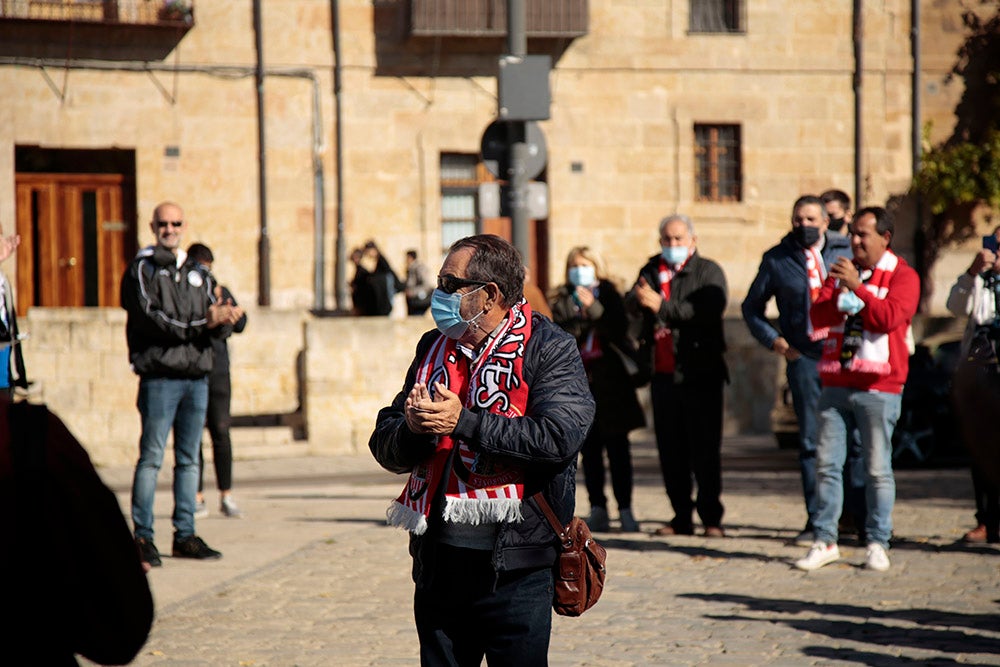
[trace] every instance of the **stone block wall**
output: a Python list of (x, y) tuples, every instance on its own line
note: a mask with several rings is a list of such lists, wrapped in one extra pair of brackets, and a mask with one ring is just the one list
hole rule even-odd
[[(287, 438), (266, 437), (267, 448), (236, 447), (236, 457), (350, 453), (364, 453), (378, 410), (388, 404), (401, 388), (419, 336), (433, 326), (431, 318), (389, 318), (315, 317), (306, 311), (251, 309), (246, 331), (229, 339), (233, 385), (232, 412), (238, 422), (233, 435), (235, 443), (250, 440), (251, 432), (295, 423), (307, 439), (293, 443), (290, 426)], [(31, 401), (44, 401), (64, 421), (98, 465), (125, 465), (135, 461), (140, 430), (139, 416), (135, 407), (138, 379), (129, 369), (125, 339), (125, 312), (117, 309), (38, 309), (31, 309), (21, 324), (29, 336), (23, 343), (29, 379), (35, 381)], [(738, 318), (727, 320), (728, 360), (733, 380), (727, 388), (725, 433), (768, 432), (770, 411), (781, 374), (780, 361), (755, 344)], [(639, 398), (648, 407), (648, 390), (642, 389)]]

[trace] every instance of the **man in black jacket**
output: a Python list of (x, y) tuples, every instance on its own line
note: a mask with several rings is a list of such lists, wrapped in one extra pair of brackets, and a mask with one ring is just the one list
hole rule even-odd
[[(690, 535), (694, 533), (692, 513), (696, 509), (707, 537), (723, 537), (721, 491), (721, 452), (723, 393), (728, 374), (724, 358), (725, 344), (722, 319), (727, 300), (727, 284), (721, 266), (697, 253), (693, 223), (686, 215), (671, 215), (661, 221), (659, 228), (661, 253), (651, 257), (642, 270), (625, 304), (641, 324), (641, 335), (654, 351), (651, 398), (658, 451), (666, 490), (675, 514), (670, 523), (656, 531), (656, 535)], [(692, 503), (692, 474), (697, 484), (697, 499)]]
[(369, 447), (381, 466), (393, 472), (411, 474), (407, 486), (388, 511), (389, 522), (411, 531), (416, 621), (423, 665), (480, 665), (484, 655), (490, 664), (547, 665), (553, 594), (552, 570), (560, 543), (532, 496), (540, 492), (565, 525), (574, 514), (576, 459), (596, 411), (574, 338), (545, 318), (533, 314), (522, 293), (524, 279), (522, 258), (511, 244), (493, 235), (477, 235), (456, 241), (441, 268), (431, 307), (438, 330), (422, 336), (402, 390), (379, 414)]
[(208, 400), (208, 374), (212, 368), (211, 336), (223, 331), (222, 327), (235, 324), (242, 315), (242, 308), (219, 300), (210, 274), (196, 264), (185, 264), (186, 254), (179, 248), (186, 225), (181, 207), (168, 201), (156, 206), (150, 226), (157, 244), (140, 251), (124, 275), (121, 284), (121, 304), (128, 314), (126, 332), (131, 367), (140, 378), (137, 406), (143, 422), (132, 492), (132, 517), (137, 544), (144, 562), (154, 567), (163, 564), (154, 542), (153, 509), (156, 482), (170, 431), (174, 434), (175, 465), (174, 470), (173, 557), (216, 559), (222, 557), (195, 534), (194, 514), (198, 479), (198, 454)]

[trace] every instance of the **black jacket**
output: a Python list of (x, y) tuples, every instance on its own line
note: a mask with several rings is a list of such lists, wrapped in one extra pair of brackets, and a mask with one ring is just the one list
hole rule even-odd
[(121, 304), (128, 314), (126, 332), (130, 362), (135, 373), (141, 376), (185, 378), (198, 378), (207, 375), (212, 369), (211, 337), (220, 333), (217, 328), (210, 330), (207, 326), (208, 307), (215, 301), (213, 290), (215, 284), (209, 272), (200, 266), (190, 263), (177, 267), (177, 258), (168, 250), (159, 246), (142, 249), (124, 274), (121, 284)]
[(575, 299), (575, 285), (561, 285), (551, 301), (552, 320), (576, 338), (579, 347), (584, 344), (592, 331), (598, 339), (603, 354), (586, 365), (589, 382), (597, 407), (594, 428), (596, 433), (606, 435), (626, 432), (645, 426), (645, 416), (621, 357), (610, 348), (611, 343), (624, 352), (630, 346), (626, 339), (627, 322), (623, 299), (613, 284), (606, 280), (600, 280), (597, 297), (588, 309), (585, 317)]
[[(724, 357), (726, 349), (723, 327), (723, 318), (728, 296), (726, 278), (720, 266), (712, 260), (702, 257), (695, 252), (684, 267), (671, 279), (670, 300), (664, 300), (656, 315), (640, 307), (631, 292), (626, 300), (627, 310), (638, 319), (639, 335), (655, 348), (654, 332), (656, 327), (669, 326), (673, 335), (675, 366), (674, 383), (728, 381), (728, 371)], [(639, 274), (655, 290), (659, 287), (660, 254), (650, 258)]]
[[(545, 317), (533, 314), (532, 333), (526, 346), (523, 373), (530, 391), (525, 417), (513, 418), (476, 410), (463, 409), (454, 435), (466, 441), (473, 450), (512, 460), (525, 469), (525, 498), (540, 490), (563, 524), (569, 523), (575, 510), (575, 480), (577, 456), (593, 420), (595, 407), (574, 339)], [(429, 346), (440, 334), (434, 329), (420, 339), (403, 388), (390, 405), (379, 412), (369, 446), (379, 464), (393, 473), (408, 473), (432, 454), (435, 447), (435, 437), (411, 432), (404, 421), (403, 404), (413, 385), (417, 368)], [(493, 554), (493, 564), (497, 572), (551, 566), (556, 559), (558, 539), (532, 499), (523, 504), (523, 522), (500, 524)], [(414, 559), (413, 576), (418, 586), (427, 586), (440, 530), (444, 484), (434, 499), (425, 535), (411, 537), (410, 552)]]

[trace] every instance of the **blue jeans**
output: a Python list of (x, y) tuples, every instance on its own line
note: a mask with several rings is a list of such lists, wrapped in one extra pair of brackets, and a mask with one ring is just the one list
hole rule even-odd
[(551, 568), (496, 573), (492, 564), (492, 552), (438, 545), (430, 588), (416, 590), (414, 601), (415, 618), (420, 642), (421, 666), (426, 667), (479, 667), (485, 657), (489, 667), (546, 667), (551, 630), (553, 581)]
[(865, 473), (865, 496), (867, 511), (865, 529), (868, 543), (876, 543), (888, 549), (892, 528), (892, 513), (895, 497), (895, 484), (892, 466), (892, 434), (901, 411), (901, 394), (859, 390), (840, 387), (826, 387), (821, 394), (818, 407), (819, 422), (817, 457), (817, 514), (814, 527), (817, 540), (834, 545), (838, 538), (838, 522), (843, 504), (843, 483), (842, 476), (851, 432), (856, 428), (860, 435)]
[(133, 481), (131, 513), (136, 537), (152, 540), (154, 533), (153, 504), (158, 475), (162, 463), (168, 435), (173, 431), (175, 461), (173, 486), (174, 508), (172, 517), (175, 539), (185, 538), (195, 534), (194, 515), (195, 501), (199, 475), (198, 456), (202, 432), (205, 422), (208, 397), (208, 379), (204, 377), (198, 379), (140, 378), (137, 406), (142, 422), (139, 457)]
[[(821, 384), (817, 366), (818, 360), (803, 356), (786, 363), (786, 377), (792, 397), (793, 407), (799, 428), (799, 460), (804, 500), (808, 519), (806, 529), (812, 530), (817, 511), (816, 490), (816, 458), (818, 419), (817, 411), (821, 390)], [(860, 442), (856, 432), (852, 430), (852, 434), (843, 476), (844, 492), (844, 510), (855, 518), (860, 529), (865, 520), (864, 471)]]

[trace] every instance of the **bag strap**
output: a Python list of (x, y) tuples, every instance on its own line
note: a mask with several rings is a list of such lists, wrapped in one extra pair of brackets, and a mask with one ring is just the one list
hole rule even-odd
[(551, 507), (541, 492), (536, 492), (532, 497), (554, 531), (559, 538), (565, 548), (572, 544), (572, 539), (561, 524)]

